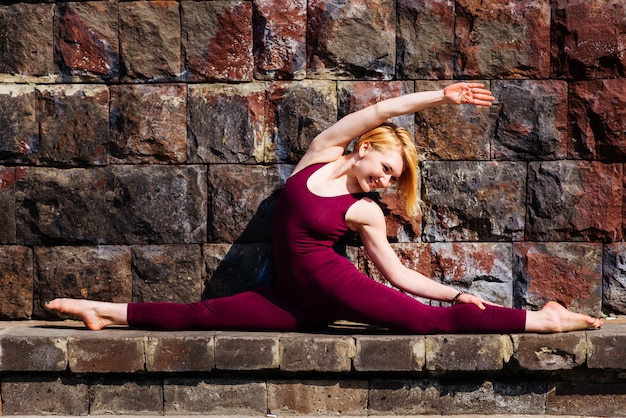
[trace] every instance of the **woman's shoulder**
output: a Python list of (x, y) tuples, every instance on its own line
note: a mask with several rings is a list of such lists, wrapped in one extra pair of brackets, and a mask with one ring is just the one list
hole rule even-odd
[(346, 222), (355, 230), (362, 226), (369, 225), (385, 226), (385, 221), (384, 214), (381, 208), (377, 202), (368, 196), (365, 196), (358, 199), (349, 209), (346, 214)]

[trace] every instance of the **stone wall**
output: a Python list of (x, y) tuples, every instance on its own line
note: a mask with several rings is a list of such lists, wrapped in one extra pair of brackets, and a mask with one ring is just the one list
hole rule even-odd
[[(421, 195), (427, 207), (421, 219), (407, 217), (393, 196), (380, 196), (389, 221), (388, 236), (404, 261), (433, 278), (509, 306), (533, 308), (555, 298), (577, 311), (595, 314), (626, 313), (626, 244), (624, 240), (624, 164), (626, 156), (625, 64), (626, 5), (621, 0), (483, 1), (474, 0), (184, 1), (2, 2), (0, 11), (0, 319), (48, 318), (41, 302), (59, 295), (117, 301), (190, 301), (237, 292), (252, 284), (268, 266), (272, 206), (290, 170), (316, 134), (349, 112), (389, 96), (446, 86), (455, 80), (482, 80), (498, 99), (493, 108), (440, 107), (397, 119), (413, 131), (422, 156)], [(347, 253), (365, 272), (381, 278), (355, 239)]]

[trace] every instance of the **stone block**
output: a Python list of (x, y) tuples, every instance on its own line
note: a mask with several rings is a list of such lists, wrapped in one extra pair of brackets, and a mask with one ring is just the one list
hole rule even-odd
[(366, 335), (360, 335), (356, 337), (356, 354), (353, 361), (354, 369), (359, 372), (378, 371), (390, 372), (393, 371), (400, 371), (404, 372), (413, 371), (421, 371), (425, 364), (425, 341), (423, 336), (416, 336)]
[(597, 79), (620, 78), (624, 76), (624, 68), (626, 64), (626, 57), (624, 53), (623, 37), (626, 30), (626, 6), (621, 0), (558, 0), (552, 3), (552, 37), (554, 41), (551, 46), (552, 73), (550, 77), (569, 79)]
[(456, 77), (517, 78), (533, 78), (544, 79), (550, 76), (550, 3), (527, 0), (512, 3), (505, 0), (492, 1), (487, 4), (479, 0), (462, 0), (456, 3), (455, 36), (457, 52)]
[(424, 201), (431, 209), (424, 228), (425, 239), (429, 241), (516, 241), (522, 239), (525, 225), (526, 165), (518, 162), (490, 162), (482, 161), (476, 162), (456, 161), (446, 162), (428, 161), (423, 164), (423, 187), (425, 191)]
[(270, 381), (267, 388), (268, 396), (268, 409), (271, 414), (280, 415), (333, 415), (362, 416), (367, 415), (368, 389), (368, 383), (362, 380), (320, 381), (303, 380), (298, 382), (288, 381)]
[(404, 79), (453, 79), (455, 50), (454, 29), (455, 19), (454, 4), (447, 0), (401, 0), (396, 3), (398, 20), (396, 77)]
[(120, 28), (119, 33), (123, 81), (146, 80), (168, 80), (176, 78), (181, 72), (181, 29), (179, 3), (174, 1), (144, 2), (140, 1), (118, 2)]
[(501, 80), (491, 82), (491, 91), (497, 99), (496, 109), (498, 110), (497, 122), (492, 141), (491, 158), (499, 160), (544, 160), (567, 159), (569, 139), (568, 134), (568, 96), (567, 85), (564, 81), (550, 80)]
[(294, 0), (287, 2), (280, 0), (259, 0), (254, 3), (253, 27), (255, 35), (254, 42), (255, 72), (255, 78), (269, 80), (279, 80), (302, 79), (306, 76), (306, 0)]
[(272, 158), (269, 149), (270, 136), (266, 123), (266, 96), (265, 85), (260, 83), (249, 83), (236, 85), (218, 84), (189, 85), (188, 124), (188, 132), (190, 143), (189, 157), (195, 162), (204, 163), (261, 163)]
[(390, 379), (378, 380), (372, 380), (370, 387), (368, 403), (368, 414), (385, 416), (392, 415), (403, 415), (407, 416), (420, 415), (441, 415), (445, 403), (450, 402), (449, 398), (442, 396), (444, 391), (441, 384), (437, 381), (428, 379), (416, 380), (398, 380)]
[(626, 327), (624, 324), (608, 326), (608, 324), (601, 330), (587, 332), (588, 352), (587, 366), (592, 369), (608, 369), (623, 370), (626, 363), (626, 353), (624, 349), (626, 341)]
[(538, 241), (616, 241), (622, 239), (622, 211), (623, 169), (621, 164), (606, 164), (590, 161), (552, 161), (550, 162), (531, 162), (528, 169), (527, 206), (527, 239)]
[(5, 3), (0, 6), (0, 25), (3, 29), (2, 43), (0, 41), (0, 56), (4, 58), (0, 62), (0, 73), (30, 76), (42, 76), (55, 72), (53, 57), (53, 28), (54, 4), (16, 3)]
[(591, 315), (599, 315), (601, 310), (602, 272), (602, 245), (598, 243), (542, 243), (520, 242), (513, 245), (514, 269), (514, 274), (517, 279), (514, 285), (514, 294), (517, 306), (524, 308), (539, 308), (549, 301), (557, 301), (570, 309), (574, 311)]
[(552, 335), (530, 334), (520, 334), (512, 336), (515, 353), (513, 357), (523, 369), (547, 371), (554, 370), (568, 370), (573, 369), (582, 365), (587, 361), (587, 335), (583, 332)]
[(155, 85), (139, 84), (137, 85), (121, 85), (111, 86), (110, 120), (111, 128), (111, 141), (110, 150), (112, 163), (144, 164), (178, 164), (186, 162), (188, 151), (186, 129), (186, 89), (184, 84), (159, 84)]
[(626, 314), (626, 244), (622, 243), (612, 243), (604, 246), (603, 271), (602, 307), (604, 312), (611, 313)]
[(347, 79), (369, 79), (388, 80), (394, 77), (396, 52), (394, 47), (396, 36), (396, 14), (395, 1), (383, 0), (374, 3), (363, 0), (346, 0), (339, 2), (329, 2), (322, 0), (313, 0), (308, 2), (307, 17), (307, 78)]
[[(75, 373), (131, 373), (144, 370), (144, 346), (143, 337), (138, 336), (130, 337), (106, 335), (93, 336), (84, 334), (71, 337), (68, 342), (69, 369)], [(90, 330), (85, 333), (92, 333)]]
[(61, 337), (38, 336), (9, 333), (0, 337), (0, 369), (4, 372), (10, 371), (23, 372), (32, 372), (37, 371), (54, 372), (65, 371), (68, 363), (67, 356), (67, 338)]
[(0, 231), (0, 244), (16, 244), (15, 194), (14, 186), (16, 179), (16, 174), (22, 172), (12, 167), (0, 167), (0, 224), (4, 226)]
[(624, 127), (626, 123), (626, 111), (622, 105), (622, 99), (626, 93), (626, 79), (614, 79), (612, 80), (601, 80), (581, 81), (570, 84), (569, 98), (570, 141), (571, 147), (570, 154), (575, 158), (590, 159), (611, 162), (626, 162), (626, 147), (624, 139)]
[(275, 82), (268, 87), (269, 91), (268, 126), (275, 126), (273, 141), (274, 159), (281, 163), (297, 163), (305, 153), (312, 140), (320, 133), (336, 122), (337, 116), (336, 82), (327, 81), (306, 81), (295, 82)]
[[(416, 125), (415, 138), (418, 151), (422, 159), (435, 160), (488, 160), (490, 155), (490, 141), (493, 135), (496, 118), (488, 108), (462, 105), (463, 106), (441, 106), (423, 110), (415, 114)], [(426, 81), (417, 81), (415, 91), (428, 91), (442, 89), (452, 82)], [(490, 88), (490, 82), (482, 82), (486, 88)]]
[(220, 1), (204, 2), (182, 1), (182, 34), (185, 68), (189, 73), (188, 77), (195, 81), (207, 80), (252, 81), (254, 65), (253, 54), (252, 3), (245, 1)]
[(38, 117), (40, 125), (40, 135), (39, 142), (36, 146), (35, 160), (41, 164), (70, 166), (91, 165), (102, 165), (108, 163), (109, 121), (109, 92), (108, 87), (101, 85), (48, 85), (37, 87), (38, 101)]
[(16, 200), (17, 235), (21, 244), (29, 245), (74, 243), (89, 244), (143, 244), (156, 242), (179, 243), (201, 243), (206, 241), (206, 168), (199, 166), (110, 166), (105, 168), (56, 170), (48, 168), (25, 168), (15, 186)]
[(127, 302), (131, 301), (132, 284), (131, 253), (129, 247), (119, 246), (75, 247), (55, 246), (35, 248), (35, 265), (36, 269), (34, 299), (34, 313), (35, 317), (58, 318), (67, 318), (67, 316), (47, 311), (44, 307), (44, 303), (57, 297), (68, 297), (116, 302)]
[(210, 198), (209, 241), (214, 242), (261, 243), (271, 241), (271, 230), (273, 210), (280, 190), (282, 186), (277, 167), (234, 165), (210, 165), (209, 170), (209, 190)]
[(466, 415), (485, 415), (490, 416), (499, 413), (509, 413), (506, 409), (501, 410), (498, 406), (498, 401), (491, 381), (484, 381), (480, 380), (458, 383), (452, 383), (445, 386), (444, 399), (442, 411), (442, 415), (450, 415), (457, 414), (461, 410)]
[(162, 386), (160, 381), (153, 378), (144, 378), (140, 380), (130, 380), (98, 378), (90, 384), (90, 395), (91, 399), (89, 413), (91, 415), (162, 415), (163, 411), (163, 401)]
[(64, 415), (68, 416), (75, 415), (89, 415), (89, 387), (85, 381), (69, 377), (49, 377), (39, 376), (35, 377), (13, 376), (3, 378), (0, 386), (3, 396), (2, 413), (8, 415)]
[(120, 66), (117, 4), (110, 2), (94, 2), (64, 3), (57, 5), (55, 17), (58, 32), (58, 38), (56, 46), (56, 59), (61, 69), (61, 74), (109, 81), (119, 78)]
[(549, 388), (549, 383), (533, 381), (526, 382), (521, 379), (514, 379), (503, 382), (493, 382), (493, 388), (496, 405), (497, 414), (510, 415), (514, 414), (519, 416), (530, 415), (542, 416), (545, 415), (545, 407), (547, 395)]
[(354, 339), (348, 336), (335, 337), (318, 335), (313, 337), (300, 334), (285, 334), (280, 337), (281, 348), (280, 346), (281, 358), (280, 370), (294, 372), (312, 371), (327, 372), (343, 372), (352, 370), (352, 360), (356, 354), (356, 345)]
[(426, 356), (426, 370), (435, 371), (439, 370), (452, 371), (495, 371), (502, 370), (504, 363), (508, 362), (513, 353), (513, 348), (510, 338), (505, 335), (439, 335), (435, 336), (427, 336), (425, 344)]
[(270, 284), (275, 281), (271, 243), (249, 244), (205, 244), (202, 251), (204, 263), (205, 282), (202, 298), (209, 299), (236, 294), (254, 288)]
[(218, 333), (215, 337), (215, 368), (221, 370), (253, 370), (278, 369), (280, 364), (280, 346), (278, 334), (252, 333), (248, 332), (236, 333), (230, 332), (228, 333)]
[(34, 86), (7, 84), (2, 84), (0, 88), (0, 124), (3, 128), (0, 132), (0, 161), (13, 165), (32, 161), (33, 154), (37, 152), (39, 141), (39, 127), (36, 115), (36, 95)]
[(218, 379), (166, 378), (164, 382), (164, 390), (165, 414), (196, 414), (219, 415), (225, 416), (230, 415), (241, 415), (263, 416), (267, 414), (268, 409), (267, 390), (266, 383), (257, 381), (238, 379)]
[[(337, 83), (338, 109), (338, 120), (349, 114), (386, 99), (397, 97), (414, 92), (414, 87), (413, 82), (405, 81), (341, 81)], [(392, 118), (388, 120), (406, 128), (410, 133), (414, 132), (415, 126), (413, 113)]]
[(33, 254), (32, 250), (28, 247), (16, 246), (0, 246), (0, 318), (5, 319), (28, 319), (32, 317), (33, 311), (33, 285), (34, 281)]
[(556, 387), (547, 394), (545, 414), (549, 415), (553, 414), (579, 416), (618, 416), (622, 415), (626, 409), (626, 384), (622, 383), (613, 383), (608, 391), (606, 385), (581, 382), (563, 382), (556, 385)]
[(136, 302), (173, 302), (190, 303), (198, 301), (202, 294), (202, 259), (201, 246), (196, 244), (178, 245), (166, 245), (132, 246), (132, 274), (133, 278), (132, 293), (132, 300)]
[(431, 243), (430, 247), (432, 254), (433, 278), (442, 283), (482, 297), (494, 303), (509, 307), (513, 307), (513, 269), (511, 257), (511, 244), (503, 243), (460, 243)]
[(177, 332), (174, 336), (169, 333), (150, 333), (147, 337), (145, 344), (146, 360), (146, 370), (149, 372), (204, 372), (214, 370), (214, 334), (203, 332)]

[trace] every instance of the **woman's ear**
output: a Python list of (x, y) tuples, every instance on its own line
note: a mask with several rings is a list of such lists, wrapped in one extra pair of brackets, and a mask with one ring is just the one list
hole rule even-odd
[(363, 142), (358, 149), (359, 155), (361, 158), (365, 156), (369, 150), (370, 146), (370, 143), (368, 142)]

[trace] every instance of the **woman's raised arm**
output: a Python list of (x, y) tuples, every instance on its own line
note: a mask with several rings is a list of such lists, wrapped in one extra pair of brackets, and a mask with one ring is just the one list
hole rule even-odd
[(417, 112), (424, 109), (444, 104), (471, 104), (481, 106), (490, 106), (494, 98), (488, 90), (484, 89), (484, 85), (480, 83), (456, 83), (441, 90), (418, 92), (384, 100), (348, 115), (341, 119), (317, 136), (311, 143), (306, 153), (296, 170), (314, 163), (334, 161), (342, 155), (351, 141), (393, 117)]

